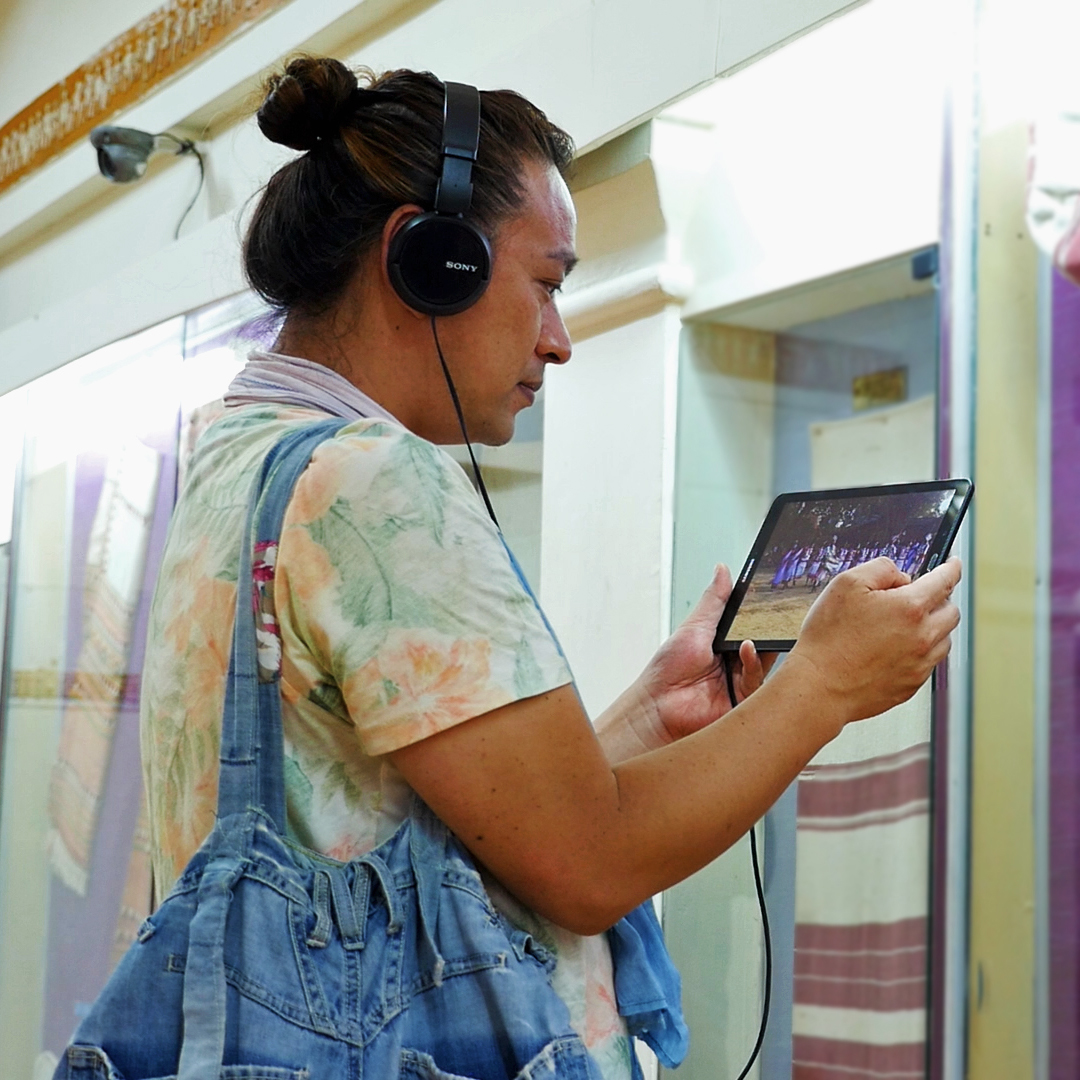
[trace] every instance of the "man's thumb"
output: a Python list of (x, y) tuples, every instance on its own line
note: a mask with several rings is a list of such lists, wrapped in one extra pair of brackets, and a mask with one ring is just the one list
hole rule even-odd
[(722, 563), (717, 565), (712, 579), (702, 596), (688, 617), (687, 621), (706, 623), (714, 627), (718, 622), (732, 590), (732, 581), (730, 572), (727, 566)]

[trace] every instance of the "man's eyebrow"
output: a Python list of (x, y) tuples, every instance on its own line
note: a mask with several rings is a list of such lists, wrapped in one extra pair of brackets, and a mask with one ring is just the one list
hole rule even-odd
[(572, 250), (560, 249), (548, 253), (548, 258), (562, 263), (564, 268), (564, 274), (568, 275), (580, 261), (578, 257)]

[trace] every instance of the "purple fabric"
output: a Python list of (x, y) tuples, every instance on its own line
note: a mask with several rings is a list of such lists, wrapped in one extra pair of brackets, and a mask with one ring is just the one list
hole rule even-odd
[[(932, 687), (931, 781), (932, 785), (930, 875), (929, 992), (927, 1066), (928, 1080), (943, 1080), (945, 1073), (946, 1030), (944, 1007), (948, 950), (945, 931), (947, 915), (947, 868), (952, 854), (948, 846), (950, 742), (949, 727), (948, 664), (942, 664), (937, 670)], [(956, 122), (951, 101), (947, 102), (942, 133), (942, 172), (937, 310), (938, 319), (937, 420), (937, 476), (942, 479), (950, 477), (953, 440), (952, 377), (955, 363), (965, 363), (967, 357), (953, 357), (952, 340), (955, 298), (953, 271), (958, 239), (955, 235), (952, 206), (955, 178), (952, 141)]]
[[(150, 602), (176, 492), (177, 426), (165, 430), (138, 433), (144, 442), (162, 454), (161, 477), (147, 551), (142, 591), (134, 626), (125, 693), (115, 733), (98, 824), (86, 897), (80, 897), (51, 877), (46, 964), (46, 1005), (42, 1036), (44, 1048), (58, 1054), (108, 977), (118, 910), (125, 885), (134, 832), (139, 813), (142, 787), (139, 739), (138, 694)], [(74, 665), (82, 638), (82, 589), (90, 534), (104, 479), (106, 460), (102, 454), (84, 453), (77, 457), (72, 512), (66, 667)]]
[(1055, 272), (1052, 299), (1052, 433), (1050, 737), (1050, 1080), (1073, 1080), (1080, 1075), (1080, 289)]
[[(948, 954), (946, 934), (948, 903), (947, 870), (951, 853), (949, 849), (949, 778), (950, 764), (948, 663), (943, 663), (937, 670), (932, 685), (931, 779), (932, 789), (931, 813), (929, 971), (927, 1053), (927, 1080), (942, 1080), (945, 1076), (946, 1029), (944, 1008)], [(941, 212), (941, 240), (939, 248), (937, 429), (938, 441), (936, 465), (938, 478), (945, 479), (950, 477), (953, 445), (952, 378), (954, 362), (963, 362), (965, 358), (954, 358), (952, 347), (953, 319), (953, 260), (955, 256), (951, 204), (952, 180), (951, 113), (946, 122)]]

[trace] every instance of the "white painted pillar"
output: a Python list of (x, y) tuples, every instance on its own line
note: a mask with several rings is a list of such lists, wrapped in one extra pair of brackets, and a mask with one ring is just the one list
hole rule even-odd
[(550, 372), (545, 409), (541, 559), (542, 603), (566, 651), (587, 710), (594, 718), (633, 680), (667, 634), (670, 620), (671, 553), (675, 407), (680, 320), (675, 305), (665, 305), (657, 312), (581, 342), (567, 368)]

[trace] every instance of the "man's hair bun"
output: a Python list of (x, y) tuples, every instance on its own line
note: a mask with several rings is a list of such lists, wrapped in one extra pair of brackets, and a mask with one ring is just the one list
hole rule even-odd
[(266, 82), (264, 100), (257, 114), (257, 122), (264, 135), (272, 141), (300, 151), (312, 150), (321, 140), (334, 138), (357, 108), (357, 77), (339, 60), (326, 57), (319, 58), (303, 56), (291, 60), (282, 73), (271, 76)]

